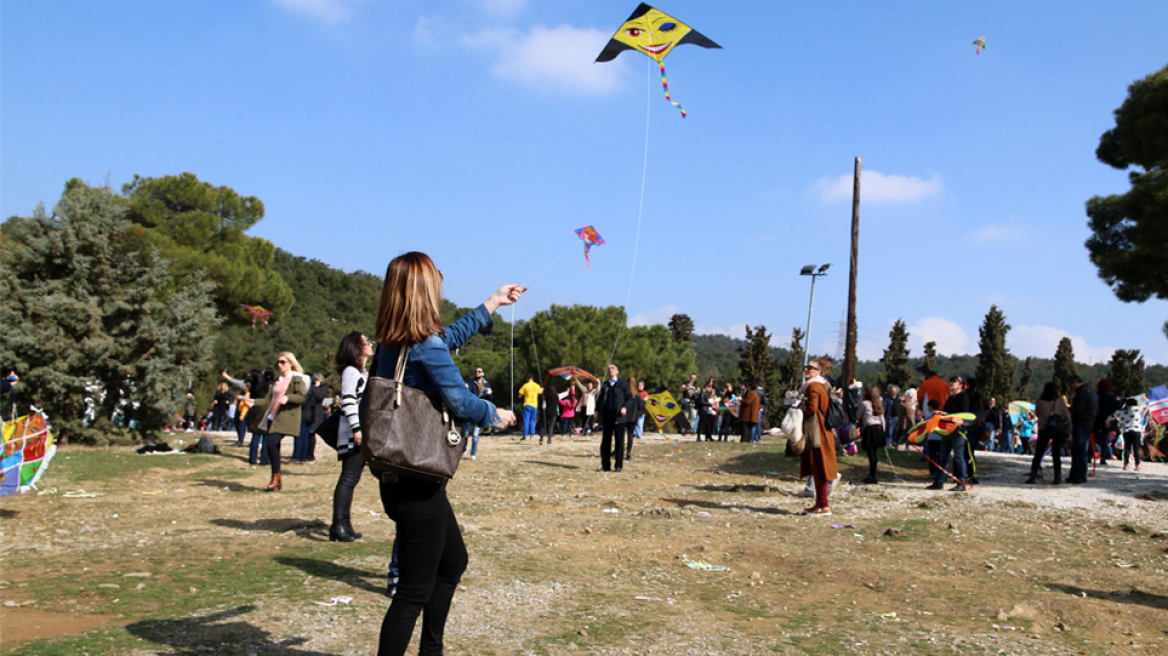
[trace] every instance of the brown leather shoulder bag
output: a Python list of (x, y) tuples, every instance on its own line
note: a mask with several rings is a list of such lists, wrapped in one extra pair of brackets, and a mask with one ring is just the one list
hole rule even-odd
[[(453, 478), (463, 452), (461, 435), (455, 428), (453, 419), (440, 399), (433, 398), (421, 391), (404, 385), (404, 374), (410, 347), (401, 348), (393, 379), (387, 379), (369, 375), (361, 417), (364, 435), (362, 450), (364, 461), (373, 468), (401, 476), (439, 482)], [(377, 372), (376, 357), (371, 372)]]

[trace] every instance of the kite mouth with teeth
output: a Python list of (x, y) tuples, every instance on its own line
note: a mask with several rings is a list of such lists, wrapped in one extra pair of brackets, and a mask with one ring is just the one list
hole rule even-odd
[(637, 47), (653, 54), (659, 54), (663, 52), (669, 48), (672, 44), (672, 41), (664, 44), (641, 45)]
[(668, 416), (653, 414), (654, 419), (656, 420), (658, 424), (663, 424), (671, 418)]

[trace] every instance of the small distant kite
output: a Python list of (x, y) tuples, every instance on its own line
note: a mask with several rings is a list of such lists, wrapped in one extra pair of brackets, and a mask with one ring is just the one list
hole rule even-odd
[(642, 2), (625, 23), (621, 26), (596, 59), (596, 63), (612, 61), (624, 50), (635, 50), (659, 62), (663, 89), (667, 100), (680, 111), (683, 118), (687, 115), (686, 111), (670, 97), (663, 59), (679, 44), (695, 44), (706, 48), (721, 49), (719, 45), (684, 23)]
[(656, 423), (659, 430), (667, 422), (681, 410), (679, 405), (668, 391), (664, 391), (660, 393), (648, 396), (646, 400), (646, 410)]
[(584, 241), (584, 254), (588, 268), (590, 269), (590, 258), (589, 253), (592, 246), (606, 245), (606, 243), (593, 226), (589, 225), (575, 230), (575, 233)]
[(37, 482), (44, 473), (57, 449), (43, 413), (38, 412), (3, 424), (2, 434), (3, 438), (2, 455), (0, 462), (0, 497), (19, 491), (23, 493), (30, 489), (34, 489)]
[(263, 322), (263, 325), (268, 326), (267, 317), (275, 315), (274, 313), (260, 306), (252, 306), (240, 303), (240, 307), (244, 308), (252, 315), (252, 328), (255, 329), (257, 319)]
[(976, 54), (980, 55), (981, 50), (986, 49), (986, 42), (984, 36), (972, 42), (977, 47)]

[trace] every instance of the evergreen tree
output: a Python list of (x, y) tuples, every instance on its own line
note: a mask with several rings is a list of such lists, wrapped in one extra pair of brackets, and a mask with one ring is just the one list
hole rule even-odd
[(692, 320), (687, 314), (673, 314), (667, 326), (671, 332), (674, 343), (692, 342), (693, 338), (694, 324)]
[(290, 287), (273, 268), (274, 247), (268, 240), (247, 236), (245, 232), (264, 217), (263, 203), (254, 196), (241, 197), (228, 186), (216, 187), (201, 181), (192, 173), (156, 178), (134, 177), (133, 181), (122, 188), (129, 217), (136, 225), (135, 232), (143, 246), (159, 248), (163, 256), (172, 261), (171, 270), (179, 285), (198, 270), (216, 285), (215, 298), (222, 316), (239, 324), (251, 324), (251, 317), (239, 304), (262, 306), (276, 313), (276, 322), (293, 307), (294, 298)]
[(1053, 380), (1057, 386), (1059, 394), (1068, 394), (1070, 390), (1066, 382), (1067, 377), (1078, 374), (1078, 366), (1074, 358), (1073, 347), (1070, 338), (1065, 337), (1060, 340), (1054, 358)]
[(908, 366), (909, 354), (907, 342), (909, 336), (905, 323), (901, 320), (896, 320), (889, 334), (890, 342), (888, 348), (884, 350), (883, 355), (880, 361), (884, 367), (884, 374), (881, 380), (883, 386), (896, 385), (903, 389), (907, 387), (912, 378), (912, 369)]
[(1127, 350), (1119, 349), (1114, 352), (1110, 362), (1110, 379), (1113, 385), (1112, 392), (1121, 398), (1136, 396), (1146, 391), (1145, 377), (1145, 362), (1139, 350)]
[[(12, 217), (3, 226), (4, 239), (0, 255), (0, 311), (0, 361), (11, 364), (24, 379), (18, 388), (20, 403), (30, 403), (45, 410), (62, 440), (98, 441), (113, 422), (135, 428), (145, 435), (156, 435), (174, 412), (189, 380), (209, 367), (211, 350), (211, 331), (217, 323), (209, 284), (195, 273), (181, 285), (174, 284), (165, 261), (152, 252), (136, 252), (124, 204), (109, 188), (93, 188), (76, 179), (67, 182), (65, 191), (51, 216), (40, 206), (31, 217)], [(92, 403), (92, 417), (87, 419), (87, 403)]]
[(925, 344), (923, 348), (924, 355), (922, 363), (917, 367), (917, 371), (921, 373), (926, 378), (936, 371), (936, 361), (937, 355), (935, 347), (937, 342), (930, 341)]
[(770, 353), (769, 341), (771, 337), (765, 326), (761, 325), (752, 330), (751, 326), (746, 326), (746, 345), (739, 349), (739, 371), (742, 382), (759, 381), (764, 384), (770, 381), (775, 368), (775, 364)]
[(978, 364), (975, 375), (982, 395), (987, 398), (992, 397), (1005, 398), (1014, 388), (1014, 368), (1011, 357), (1006, 347), (1006, 337), (1011, 328), (1006, 322), (1004, 315), (995, 304), (987, 314), (979, 331), (979, 349)]
[[(1034, 375), (1034, 357), (1027, 357), (1024, 362), (1023, 369), (1020, 377), (1016, 393), (1018, 398), (1024, 400), (1030, 400), (1032, 397), (1029, 388)], [(1003, 406), (1011, 400), (1009, 399), (1002, 399)]]
[[(787, 356), (777, 367), (778, 385), (774, 388), (776, 392), (784, 392), (798, 389), (803, 381), (802, 363), (804, 350), (802, 342), (805, 336), (801, 328), (795, 327), (792, 331), (791, 341)], [(771, 405), (778, 403), (776, 398)]]

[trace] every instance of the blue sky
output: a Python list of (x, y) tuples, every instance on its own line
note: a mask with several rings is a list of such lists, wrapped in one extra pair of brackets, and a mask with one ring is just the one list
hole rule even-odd
[[(942, 353), (976, 353), (977, 329), (991, 304), (999, 304), (1014, 327), (1007, 344), (1015, 355), (1051, 356), (1060, 337), (1071, 335), (1080, 361), (1105, 361), (1113, 348), (1140, 348), (1153, 362), (1168, 363), (1168, 342), (1160, 332), (1168, 302), (1117, 302), (1086, 257), (1086, 199), (1127, 189), (1126, 174), (1096, 162), (1093, 151), (1131, 83), (1168, 63), (1168, 2), (797, 3), (672, 0), (656, 5), (725, 47), (721, 51), (681, 45), (665, 60), (672, 95), (690, 114), (685, 120), (664, 99), (652, 60), (629, 51), (606, 65), (591, 62), (637, 3), (594, 0), (257, 0), (249, 2), (88, 2), (4, 3), (0, 20), (0, 216), (28, 215), (39, 201), (51, 205), (71, 176), (119, 187), (133, 177), (189, 172), (264, 200), (267, 217), (251, 231), (282, 248), (345, 269), (382, 273), (388, 260), (407, 249), (428, 251), (446, 274), (446, 295), (459, 305), (474, 305), (504, 282), (530, 282), (531, 290), (516, 310), (521, 319), (553, 303), (628, 304), (634, 323), (664, 323), (673, 312), (689, 313), (701, 331), (742, 335), (742, 326), (765, 324), (780, 343), (806, 321), (809, 279), (797, 274), (804, 263), (836, 265), (817, 286), (812, 350), (833, 353), (846, 304), (852, 159), (864, 158), (858, 312), (861, 357), (878, 358), (893, 320), (907, 321), (914, 355), (931, 338)], [(574, 228), (591, 224), (606, 238), (586, 270)], [(639, 246), (636, 238), (643, 169), (645, 187)], [(971, 42), (983, 35), (989, 48), (979, 56)]]

